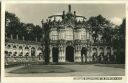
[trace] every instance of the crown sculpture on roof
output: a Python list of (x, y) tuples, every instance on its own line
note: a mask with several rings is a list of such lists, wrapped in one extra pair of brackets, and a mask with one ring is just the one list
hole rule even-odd
[[(61, 25), (59, 26), (66, 25), (75, 26), (77, 23), (77, 25), (81, 24), (79, 25), (84, 24), (83, 21), (84, 23), (86, 18), (84, 16), (76, 15), (76, 11), (75, 10), (73, 14), (72, 12), (70, 3), (68, 6), (68, 11), (66, 14), (64, 10), (63, 13), (60, 15), (52, 15), (48, 17), (47, 22), (50, 23), (50, 24), (52, 27), (58, 25), (56, 26)], [(58, 20), (58, 18), (59, 18), (59, 19)], [(81, 19), (81, 20), (80, 21), (80, 19)]]

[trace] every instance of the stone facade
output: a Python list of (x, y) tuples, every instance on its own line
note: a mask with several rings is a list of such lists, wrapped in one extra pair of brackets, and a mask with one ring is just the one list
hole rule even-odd
[[(91, 28), (86, 22), (86, 18), (83, 16), (76, 15), (76, 11), (75, 10), (73, 14), (71, 10), (71, 5), (69, 5), (69, 10), (66, 14), (64, 10), (62, 15), (55, 15), (49, 16), (46, 23), (45, 24), (42, 20), (42, 26), (44, 31), (44, 40), (46, 35), (47, 35), (47, 39), (50, 39), (46, 42), (50, 42), (48, 46), (49, 46), (50, 52), (50, 62), (106, 62), (104, 61), (109, 62), (109, 58), (112, 57), (114, 57), (113, 50), (113, 49), (110, 45), (103, 43), (102, 36), (100, 35), (95, 39), (96, 38), (92, 36), (94, 32), (93, 32)], [(47, 24), (47, 28), (46, 26)]]
[(103, 63), (114, 62), (112, 61), (116, 58), (114, 55), (113, 49), (110, 45), (103, 43), (102, 38), (102, 36), (100, 35), (96, 38), (92, 36), (94, 32), (92, 30), (90, 26), (86, 23), (86, 19), (84, 16), (80, 16), (75, 13), (77, 12), (72, 13), (70, 4), (69, 6), (69, 10), (66, 14), (64, 10), (62, 15), (53, 15), (49, 17), (48, 16), (47, 22), (43, 22), (42, 20), (43, 37), (43, 41), (41, 42), (35, 42), (21, 41), (10, 39), (9, 40), (5, 42), (5, 54), (9, 56), (25, 56), (27, 55), (31, 57), (33, 56), (37, 56), (40, 61), (40, 55), (41, 57), (41, 62), (45, 62), (45, 58), (46, 54), (45, 52), (46, 46), (44, 42), (49, 42), (47, 46), (48, 46), (49, 50), (49, 58), (47, 58), (49, 62), (54, 63), (52, 62), (59, 63), (71, 62), (86, 63), (93, 63), (91, 62), (98, 63)]

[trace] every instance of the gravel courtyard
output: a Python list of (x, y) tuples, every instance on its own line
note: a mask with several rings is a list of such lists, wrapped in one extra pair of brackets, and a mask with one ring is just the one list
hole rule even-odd
[(10, 77), (61, 77), (76, 76), (124, 76), (125, 74), (125, 65), (123, 64), (87, 64), (83, 65), (31, 65), (31, 67), (30, 68), (23, 66), (18, 66), (9, 68), (5, 68), (6, 74), (5, 72), (5, 76)]

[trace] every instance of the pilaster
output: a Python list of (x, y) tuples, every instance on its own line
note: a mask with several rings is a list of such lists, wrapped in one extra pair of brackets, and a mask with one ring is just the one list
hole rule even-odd
[(50, 62), (53, 62), (52, 50), (52, 48), (54, 47), (50, 46)]
[(74, 57), (74, 61), (77, 62), (81, 62), (81, 46), (77, 45), (75, 48)]
[(59, 59), (58, 57), (59, 60), (57, 61), (61, 62), (65, 62), (65, 47), (64, 46), (60, 46), (59, 49)]

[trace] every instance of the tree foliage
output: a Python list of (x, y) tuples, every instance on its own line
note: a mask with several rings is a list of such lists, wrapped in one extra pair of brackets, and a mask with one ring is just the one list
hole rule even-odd
[(18, 35), (19, 39), (19, 40), (23, 39), (23, 36), (25, 40), (32, 41), (36, 41), (34, 40), (40, 41), (41, 39), (42, 34), (42, 30), (40, 26), (39, 25), (35, 25), (31, 23), (26, 23), (20, 22), (19, 18), (14, 14), (13, 13), (5, 12), (5, 23), (6, 27), (5, 25), (5, 31), (7, 35), (5, 36), (10, 37), (10, 35), (13, 35), (13, 38), (16, 39), (16, 35)]
[(126, 23), (126, 19), (123, 19), (123, 20), (122, 24), (118, 26), (113, 24), (108, 20), (102, 16), (101, 15), (97, 15), (99, 16), (92, 17), (91, 16), (87, 22), (91, 28), (92, 30), (92, 35), (96, 40), (98, 37), (98, 35), (102, 35), (102, 38), (104, 42), (104, 46), (106, 44), (112, 46), (116, 52), (115, 53), (115, 54), (117, 58), (117, 63), (124, 63), (125, 61), (125, 39)]
[(97, 15), (99, 16), (92, 17), (91, 16), (87, 22), (91, 28), (92, 30), (92, 35), (96, 40), (98, 37), (98, 35), (102, 35), (102, 38), (105, 43), (109, 43), (108, 42), (110, 43), (111, 33), (112, 29), (111, 25), (112, 27), (112, 23), (110, 23), (110, 21), (105, 18), (101, 15)]

